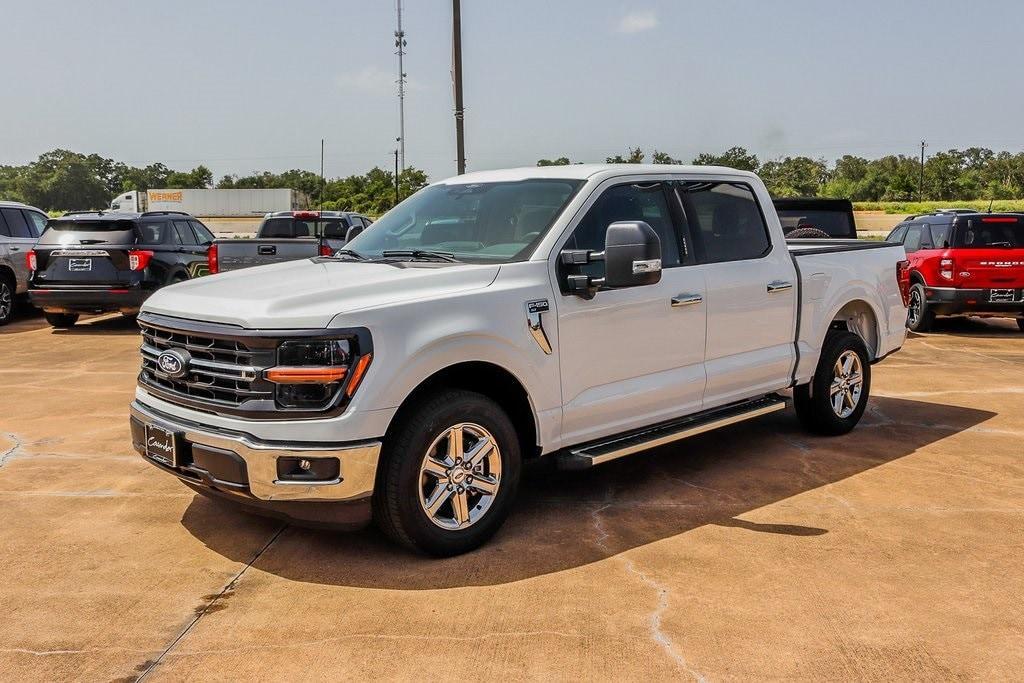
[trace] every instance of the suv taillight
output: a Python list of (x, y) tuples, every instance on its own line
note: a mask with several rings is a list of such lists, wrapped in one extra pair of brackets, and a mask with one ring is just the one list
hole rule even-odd
[(897, 263), (896, 270), (896, 277), (898, 286), (904, 306), (908, 306), (910, 302), (910, 262), (907, 260), (902, 260)]
[(29, 271), (36, 271), (38, 268), (37, 256), (35, 250), (31, 250), (26, 253), (26, 265)]
[(215, 244), (211, 244), (207, 253), (207, 260), (210, 274), (215, 274), (219, 272), (218, 251), (218, 246)]
[(954, 280), (954, 272), (955, 266), (953, 258), (942, 258), (939, 263), (939, 276), (947, 280)]
[(128, 254), (129, 269), (133, 271), (140, 271), (145, 269), (150, 261), (154, 252), (149, 250), (131, 250)]

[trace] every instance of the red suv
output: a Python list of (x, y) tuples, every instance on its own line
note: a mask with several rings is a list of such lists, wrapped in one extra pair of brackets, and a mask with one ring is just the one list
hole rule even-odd
[(894, 229), (886, 240), (904, 244), (911, 270), (911, 291), (907, 325), (910, 330), (921, 332), (929, 330), (936, 315), (969, 315), (1016, 318), (1019, 328), (1024, 332), (1024, 213), (985, 213), (957, 210), (910, 217)]

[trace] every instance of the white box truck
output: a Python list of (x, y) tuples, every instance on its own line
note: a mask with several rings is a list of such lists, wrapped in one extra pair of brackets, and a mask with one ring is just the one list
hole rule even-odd
[(202, 217), (229, 217), (258, 216), (277, 211), (289, 211), (306, 208), (303, 204), (304, 194), (291, 189), (278, 188), (274, 189), (150, 189), (146, 191), (127, 191), (120, 194), (111, 201), (110, 210), (114, 211), (139, 213), (147, 211), (179, 211)]

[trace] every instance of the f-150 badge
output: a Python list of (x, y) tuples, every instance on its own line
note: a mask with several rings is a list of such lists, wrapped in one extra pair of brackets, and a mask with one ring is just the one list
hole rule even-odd
[(541, 314), (550, 311), (549, 301), (546, 299), (539, 299), (526, 302), (526, 307), (528, 328), (531, 334), (544, 353), (549, 355), (552, 354), (552, 348), (543, 328)]

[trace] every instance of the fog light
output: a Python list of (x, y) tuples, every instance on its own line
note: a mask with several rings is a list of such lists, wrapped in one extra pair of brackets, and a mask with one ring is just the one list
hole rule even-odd
[(279, 481), (332, 481), (340, 479), (340, 460), (334, 457), (320, 458), (279, 457), (277, 461), (277, 475)]

